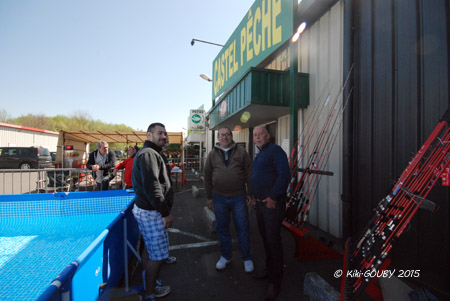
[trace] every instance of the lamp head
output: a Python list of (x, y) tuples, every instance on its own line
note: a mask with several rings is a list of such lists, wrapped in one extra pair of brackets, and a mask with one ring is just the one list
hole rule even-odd
[(204, 74), (200, 74), (200, 77), (205, 80), (211, 82), (212, 82), (212, 80), (208, 75)]

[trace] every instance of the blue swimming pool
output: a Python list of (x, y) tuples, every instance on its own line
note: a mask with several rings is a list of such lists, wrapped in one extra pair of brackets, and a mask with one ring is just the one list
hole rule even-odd
[[(53, 194), (6, 196), (0, 196), (0, 288), (0, 300), (36, 300), (64, 268), (72, 262), (77, 261), (73, 274), (68, 277), (73, 281), (68, 285), (71, 296), (80, 296), (76, 286), (86, 287), (79, 278), (75, 276), (77, 269), (81, 271), (81, 266), (85, 266), (90, 276), (99, 278), (98, 283), (118, 282), (122, 275), (113, 275), (123, 271), (123, 252), (117, 250), (123, 248), (123, 219), (128, 214), (131, 221), (130, 208), (134, 195), (125, 191), (113, 191), (111, 192), (87, 192), (64, 194)], [(94, 263), (88, 263), (93, 252), (99, 253), (101, 258), (93, 259)], [(135, 236), (136, 229), (131, 225), (130, 237)], [(98, 296), (98, 285), (93, 288), (93, 294)]]

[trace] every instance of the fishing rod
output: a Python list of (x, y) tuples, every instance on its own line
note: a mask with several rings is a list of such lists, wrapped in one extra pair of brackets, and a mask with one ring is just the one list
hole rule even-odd
[[(320, 117), (319, 119), (320, 113), (327, 104), (330, 96), (329, 94), (334, 84), (328, 89), (328, 81), (324, 88), (321, 92), (319, 96), (319, 100), (318, 104), (314, 106), (311, 114), (308, 114), (308, 117), (305, 123), (305, 126), (295, 143), (289, 158), (291, 170), (291, 179), (290, 184), (288, 188), (288, 198), (292, 195), (294, 185), (297, 181), (299, 166), (298, 162), (301, 162), (306, 154), (305, 149), (307, 149), (315, 131), (319, 123)], [(328, 95), (325, 99), (325, 95)], [(299, 148), (297, 153), (297, 148)]]
[[(416, 190), (419, 192), (413, 193), (403, 186), (402, 190), (391, 203), (390, 210), (388, 207), (385, 212), (385, 216), (389, 216), (391, 219), (377, 219), (380, 221), (375, 223), (376, 229), (370, 229), (363, 237), (364, 240), (367, 236), (371, 231), (373, 236), (383, 232), (387, 224), (392, 228), (395, 226), (397, 228), (401, 227), (401, 223), (408, 224), (410, 215), (412, 217), (411, 210), (418, 210), (413, 207), (417, 206), (435, 212), (439, 208), (429, 201), (425, 199), (428, 194), (436, 183), (436, 178), (439, 176), (435, 174), (434, 180), (431, 178), (432, 185), (428, 185), (424, 180), (425, 179), (430, 183), (430, 178), (437, 168), (440, 175), (443, 170), (443, 166), (447, 166), (449, 159), (441, 156), (436, 156), (434, 162), (427, 163), (426, 166), (432, 166), (425, 175), (422, 180), (419, 177), (413, 184), (422, 181), (423, 184), (427, 189), (423, 191), (418, 191), (418, 187), (412, 186), (411, 190)], [(385, 245), (389, 242), (390, 238), (389, 236), (385, 241)], [(357, 244), (357, 248), (361, 247), (362, 241)], [(448, 153), (449, 149), (448, 147), (443, 151)], [(400, 235), (393, 231), (393, 235)], [(436, 165), (440, 162), (440, 167)], [(417, 195), (417, 193), (423, 196), (423, 197)], [(421, 205), (425, 203), (426, 207)], [(394, 223), (398, 222), (399, 226)], [(400, 229), (400, 230), (405, 228), (406, 226)], [(383, 222), (381, 225), (378, 223)]]
[[(342, 124), (342, 119), (341, 117), (346, 108), (353, 91), (353, 86), (349, 92), (345, 101), (345, 103), (334, 122), (332, 126), (332, 132), (328, 135), (327, 140), (324, 147), (325, 151), (322, 152), (317, 164), (319, 170), (324, 170), (326, 165), (328, 164), (331, 153), (338, 135), (338, 133)], [(306, 198), (310, 200), (314, 200), (316, 194), (323, 174), (328, 175), (325, 173), (316, 172), (312, 176), (312, 180), (309, 185), (306, 186), (307, 192), (305, 195)], [(304, 220), (306, 220), (309, 214), (309, 211), (313, 201), (309, 201), (307, 206), (305, 206), (304, 211)]]
[(321, 133), (316, 143), (316, 150), (310, 155), (307, 173), (303, 173), (302, 186), (297, 193), (299, 201), (296, 208), (297, 213), (292, 221), (291, 217), (291, 221), (294, 225), (299, 226), (306, 220), (320, 182), (322, 175), (331, 175), (334, 173), (322, 171), (327, 164), (337, 137), (342, 121), (342, 116), (345, 109), (352, 94), (353, 89), (351, 87), (343, 106), (339, 106), (339, 102), (336, 101), (330, 111), (333, 112), (328, 120), (329, 122), (324, 124)]
[[(350, 246), (346, 243), (346, 254), (344, 264), (344, 268), (351, 265), (358, 268), (361, 276), (355, 279), (345, 277), (341, 286), (341, 300), (346, 295), (354, 299), (361, 294), (373, 278), (365, 276), (364, 271), (377, 271), (385, 262), (396, 241), (406, 229), (417, 212), (421, 208), (434, 212), (438, 211), (438, 206), (426, 198), (434, 187), (450, 162), (450, 129), (449, 125), (450, 115), (450, 110), (447, 110), (443, 117), (402, 173), (389, 194), (379, 202), (375, 209), (375, 213), (359, 240), (356, 241), (355, 249), (350, 252)], [(347, 254), (351, 255), (347, 261)]]
[[(417, 169), (420, 168), (419, 164), (422, 159), (423, 162), (425, 153), (430, 150), (428, 149), (433, 146), (432, 143), (435, 138), (439, 133), (442, 128), (442, 123), (436, 127), (436, 129), (430, 135), (428, 139), (419, 150), (416, 155), (409, 163), (407, 167), (402, 174), (393, 189), (393, 192), (383, 199), (375, 209), (379, 217), (383, 210), (387, 207), (387, 204), (391, 203), (396, 205), (396, 201), (394, 198), (395, 194), (400, 188), (403, 182), (407, 182), (408, 178), (412, 175), (417, 173)], [(430, 164), (425, 162), (425, 163), (421, 165), (424, 165)], [(390, 214), (392, 212), (387, 211), (387, 214)], [(374, 223), (374, 219), (370, 222)], [(368, 232), (372, 231), (369, 228)], [(440, 141), (443, 139), (437, 139)], [(429, 155), (428, 158), (432, 158)], [(391, 202), (392, 198), (394, 200)], [(377, 222), (374, 224), (379, 224)], [(361, 243), (357, 244), (360, 245)], [(381, 208), (381, 210), (378, 209)], [(377, 218), (380, 219), (380, 217)]]
[[(332, 102), (326, 118), (315, 144), (312, 153), (309, 157), (308, 162), (303, 169), (306, 170), (299, 176), (301, 177), (297, 180), (300, 163), (304, 161), (308, 149), (320, 119), (320, 114), (329, 102), (329, 96), (322, 105), (318, 105), (311, 116), (314, 115), (314, 122), (312, 127), (307, 126), (308, 131), (303, 131), (299, 136), (291, 153), (291, 159), (295, 153), (297, 146), (304, 136), (307, 135), (307, 140), (304, 146), (303, 144), (300, 153), (295, 157), (293, 167), (291, 181), (288, 189), (288, 193), (290, 197), (287, 207), (286, 214), (286, 221), (293, 223), (293, 218), (299, 210), (302, 200), (302, 196), (299, 190), (303, 187), (305, 180), (309, 174), (314, 173), (317, 169), (314, 164), (314, 158), (319, 152), (328, 131), (328, 129), (334, 117), (333, 117), (337, 111), (336, 106), (339, 102), (338, 101), (341, 97), (350, 77), (354, 65), (352, 65), (346, 78), (344, 84)], [(295, 185), (294, 189), (291, 188)], [(310, 132), (309, 129), (313, 129)]]
[[(382, 260), (377, 260), (375, 264), (372, 264), (379, 255), (383, 260), (392, 248), (393, 244), (393, 240), (388, 238), (383, 242), (382, 247), (378, 250), (374, 250), (380, 254), (372, 257), (372, 254), (363, 254), (363, 256), (369, 258), (374, 258), (368, 262), (364, 259), (361, 261), (360, 268), (377, 268), (382, 262)], [(392, 228), (394, 225), (396, 230), (392, 231), (391, 237), (396, 238), (392, 235), (399, 237), (409, 223), (411, 219), (417, 210), (426, 199), (419, 197), (421, 201), (412, 204), (413, 211), (408, 213), (404, 215), (405, 217), (396, 225), (392, 222), (395, 220), (388, 221)], [(360, 288), (362, 283), (362, 279), (358, 279), (353, 285), (355, 292)], [(439, 170), (442, 172), (445, 168), (442, 168), (448, 164), (448, 154), (446, 159), (440, 166)], [(437, 164), (429, 162), (430, 163), (425, 163), (425, 166), (431, 166), (435, 167)], [(428, 191), (426, 194), (430, 191), (433, 185), (427, 185)], [(408, 190), (403, 188), (403, 191), (407, 192), (410, 197), (412, 195)], [(444, 153), (448, 153), (448, 148), (442, 152)], [(442, 156), (438, 157), (437, 158), (438, 163)], [(414, 195), (413, 201), (418, 197)], [(361, 242), (360, 242), (357, 247), (361, 247)], [(427, 174), (428, 179), (431, 178)], [(436, 174), (435, 178), (439, 176)], [(367, 238), (367, 233), (365, 234), (366, 238)], [(364, 253), (364, 246), (362, 250)], [(374, 240), (372, 238), (371, 242)], [(403, 225), (400, 223), (403, 222)], [(431, 157), (430, 155), (428, 159)]]

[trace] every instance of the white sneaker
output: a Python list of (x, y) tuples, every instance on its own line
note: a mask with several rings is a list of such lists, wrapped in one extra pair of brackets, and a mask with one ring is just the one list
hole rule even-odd
[(219, 270), (223, 270), (227, 267), (225, 266), (231, 262), (231, 260), (228, 260), (222, 256), (221, 256), (217, 263), (216, 264), (216, 269)]
[(252, 261), (253, 260), (247, 260), (245, 261), (244, 262), (244, 268), (246, 273), (250, 273), (254, 271), (254, 265)]
[(167, 295), (171, 292), (171, 287), (169, 286), (157, 286), (154, 288), (155, 292), (155, 297), (157, 298), (161, 298)]

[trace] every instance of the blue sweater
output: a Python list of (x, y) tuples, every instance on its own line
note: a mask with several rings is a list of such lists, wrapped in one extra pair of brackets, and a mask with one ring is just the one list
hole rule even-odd
[(290, 181), (290, 176), (289, 165), (286, 153), (277, 145), (269, 142), (263, 145), (253, 163), (251, 179), (251, 185), (254, 197), (260, 200), (263, 200), (270, 196), (274, 200), (281, 201), (285, 201), (287, 189)]

